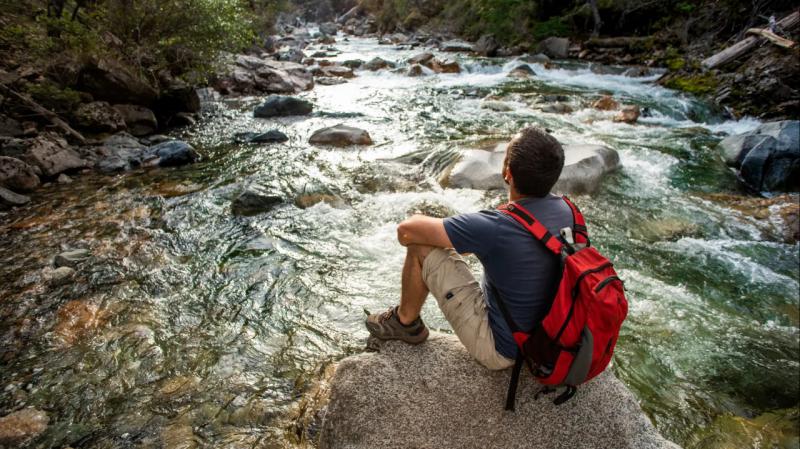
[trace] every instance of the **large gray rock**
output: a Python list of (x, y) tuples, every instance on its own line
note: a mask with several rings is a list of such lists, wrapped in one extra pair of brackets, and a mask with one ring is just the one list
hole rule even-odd
[(130, 133), (135, 136), (142, 136), (154, 133), (158, 128), (158, 122), (156, 117), (152, 110), (139, 105), (123, 104), (113, 106), (122, 118)]
[(98, 170), (108, 173), (126, 171), (141, 165), (147, 147), (139, 142), (139, 141), (128, 133), (123, 132), (114, 135), (106, 139), (101, 146), (94, 149), (94, 153), (97, 159), (95, 165)]
[[(553, 193), (574, 194), (592, 193), (598, 188), (606, 174), (620, 168), (620, 162), (618, 154), (615, 150), (599, 145), (575, 145), (569, 144), (563, 146), (565, 154), (565, 164), (560, 177), (553, 189)], [(460, 160), (446, 173), (442, 180), (442, 185), (458, 188), (468, 188), (486, 190), (506, 188), (501, 174), (505, 152), (506, 144), (500, 144), (493, 150), (468, 150), (464, 152)]]
[(73, 120), (78, 128), (93, 132), (109, 133), (125, 129), (126, 125), (125, 120), (119, 112), (107, 102), (101, 101), (86, 103), (80, 105), (73, 114)]
[(51, 136), (44, 135), (31, 140), (27, 151), (22, 158), (27, 163), (40, 169), (42, 174), (47, 177), (53, 177), (63, 172), (84, 167), (88, 165), (75, 150), (68, 146), (67, 142), (62, 138), (50, 135)]
[(483, 56), (491, 57), (496, 56), (499, 49), (500, 45), (495, 38), (491, 35), (483, 35), (476, 43), (474, 47), (476, 52), (477, 53)]
[(533, 400), (538, 387), (526, 371), (520, 379), (515, 412), (505, 412), (503, 406), (511, 370), (489, 371), (472, 359), (455, 336), (432, 333), (428, 341), (414, 347), (397, 341), (382, 343), (379, 353), (366, 353), (348, 357), (340, 362), (330, 382), (330, 398), (322, 419), (319, 441), (320, 449), (436, 448), (441, 449), (481, 448), (556, 449), (560, 448), (679, 449), (676, 445), (663, 438), (642, 411), (632, 393), (608, 370), (582, 387), (570, 401), (560, 406), (553, 405), (552, 396)]
[(743, 182), (752, 188), (759, 191), (795, 191), (800, 190), (800, 121), (793, 120), (764, 123), (752, 132), (727, 137), (720, 142), (720, 146), (727, 164), (739, 169), (739, 173)]
[(115, 103), (128, 103), (149, 106), (156, 100), (158, 93), (155, 89), (120, 63), (112, 60), (100, 60), (87, 65), (81, 72), (79, 78), (79, 86), (84, 90), (92, 93), (94, 98)]
[(375, 71), (388, 68), (395, 68), (396, 64), (393, 62), (385, 60), (379, 57), (375, 57), (362, 66), (365, 70)]
[(258, 184), (251, 184), (235, 197), (232, 203), (232, 211), (235, 215), (246, 216), (254, 215), (268, 211), (283, 202), (283, 197), (278, 193)]
[(6, 210), (15, 207), (21, 206), (30, 202), (30, 198), (24, 195), (18, 194), (1, 186), (0, 187), (0, 210)]
[(161, 167), (169, 167), (180, 166), (195, 162), (200, 157), (193, 147), (184, 141), (175, 140), (162, 143), (149, 147), (146, 153), (145, 157), (152, 164), (156, 164)]
[(541, 52), (552, 58), (559, 59), (564, 59), (568, 57), (569, 53), (569, 40), (566, 38), (554, 37), (550, 37), (540, 42), (538, 49)]
[(334, 36), (338, 33), (338, 25), (335, 23), (331, 22), (327, 22), (319, 25), (319, 31), (327, 35)]
[(371, 145), (373, 142), (369, 134), (366, 130), (340, 124), (332, 127), (324, 128), (315, 131), (308, 141), (313, 144), (321, 144), (338, 146), (361, 145)]
[(472, 44), (468, 42), (461, 40), (449, 40), (451, 41), (446, 41), (440, 44), (440, 50), (447, 52), (473, 52), (474, 48)]
[(16, 158), (0, 156), (0, 185), (19, 192), (26, 192), (34, 190), (40, 185), (40, 181), (33, 167), (26, 163)]
[(297, 98), (285, 96), (271, 95), (267, 99), (263, 104), (257, 107), (254, 111), (254, 117), (265, 118), (285, 116), (290, 116), (307, 115), (311, 113), (313, 109), (313, 105), (309, 101)]
[(55, 256), (53, 264), (54, 263), (55, 268), (66, 267), (74, 268), (81, 263), (89, 259), (91, 255), (90, 251), (83, 249), (76, 249), (63, 252)]
[(268, 60), (249, 55), (240, 55), (235, 57), (228, 67), (228, 74), (220, 79), (217, 86), (222, 93), (240, 93), (249, 94), (265, 92), (270, 93), (294, 93), (313, 88), (314, 84), (312, 75), (304, 65), (289, 61)]

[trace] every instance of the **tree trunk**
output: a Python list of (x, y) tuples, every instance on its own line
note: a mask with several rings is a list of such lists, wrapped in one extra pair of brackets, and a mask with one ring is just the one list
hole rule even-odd
[[(708, 69), (712, 69), (726, 64), (751, 51), (758, 44), (764, 42), (764, 38), (755, 36), (750, 36), (719, 52), (704, 60), (701, 64)], [(800, 12), (796, 11), (780, 20), (777, 24), (780, 28), (789, 29), (800, 23)]]
[(598, 37), (600, 32), (601, 27), (603, 23), (601, 19), (597, 5), (597, 0), (587, 0), (588, 3), (591, 9), (592, 14), (594, 22), (594, 25), (591, 37)]

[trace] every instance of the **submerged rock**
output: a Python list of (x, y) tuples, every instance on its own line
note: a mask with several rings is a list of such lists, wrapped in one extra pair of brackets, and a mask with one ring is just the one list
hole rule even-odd
[(27, 408), (13, 412), (0, 418), (0, 446), (9, 447), (18, 447), (30, 440), (41, 434), (47, 429), (49, 421), (48, 415), (43, 411), (33, 408)]
[(595, 109), (607, 111), (619, 109), (619, 103), (613, 99), (610, 95), (605, 95), (592, 103), (592, 107)]
[(246, 216), (254, 215), (268, 211), (283, 202), (283, 196), (278, 193), (269, 190), (265, 187), (258, 184), (251, 184), (244, 189), (232, 202), (232, 211), (235, 215)]
[(626, 123), (631, 124), (635, 123), (638, 119), (641, 113), (639, 105), (626, 105), (621, 108), (621, 110), (613, 119), (613, 121), (618, 122), (622, 122)]
[(415, 64), (411, 65), (406, 73), (407, 76), (412, 77), (417, 77), (425, 75), (425, 70), (422, 65), (418, 64)]
[(31, 201), (29, 197), (24, 195), (18, 194), (1, 186), (0, 187), (0, 210), (6, 210), (11, 208), (21, 206), (26, 204)]
[(0, 156), (0, 185), (19, 192), (29, 192), (40, 186), (40, 180), (32, 166), (16, 158)]
[(723, 152), (727, 164), (739, 169), (741, 180), (750, 187), (758, 191), (800, 191), (800, 121), (794, 120), (781, 121), (764, 123), (752, 132), (727, 137), (721, 141), (719, 145)]
[(262, 133), (249, 132), (236, 134), (235, 139), (240, 142), (259, 143), (281, 143), (289, 140), (288, 136), (277, 130), (269, 130), (269, 131)]
[(568, 104), (561, 102), (557, 102), (555, 103), (546, 105), (541, 108), (542, 112), (562, 114), (565, 114), (573, 112), (572, 107)]
[(566, 404), (557, 407), (548, 396), (535, 401), (534, 396), (539, 387), (526, 371), (521, 375), (515, 413), (505, 412), (503, 407), (511, 370), (489, 371), (471, 358), (455, 336), (432, 333), (428, 341), (416, 347), (392, 340), (381, 344), (379, 353), (366, 353), (348, 357), (340, 362), (330, 382), (330, 397), (321, 424), (318, 447), (325, 449), (438, 448), (564, 448), (675, 449), (679, 447), (661, 437), (640, 408), (635, 397), (609, 370), (579, 388), (577, 394)]
[(515, 67), (508, 73), (507, 77), (518, 78), (522, 79), (529, 78), (536, 75), (534, 70), (527, 64), (520, 64)]
[(293, 97), (273, 95), (270, 95), (264, 103), (254, 110), (254, 117), (264, 118), (285, 116), (306, 115), (310, 114), (313, 110), (313, 106), (309, 101)]
[(504, 112), (513, 110), (513, 107), (507, 103), (502, 101), (489, 100), (485, 100), (481, 102), (481, 109), (487, 109), (500, 112)]
[(87, 260), (91, 255), (90, 251), (83, 249), (78, 249), (74, 250), (66, 251), (55, 256), (54, 261), (54, 267), (69, 267), (73, 268), (82, 262)]
[(371, 145), (373, 142), (369, 134), (366, 130), (340, 124), (335, 126), (316, 130), (308, 141), (313, 144), (324, 144), (338, 146), (361, 145)]
[(461, 69), (457, 61), (448, 58), (441, 59), (437, 58), (430, 62), (430, 67), (434, 72), (439, 73), (460, 73)]

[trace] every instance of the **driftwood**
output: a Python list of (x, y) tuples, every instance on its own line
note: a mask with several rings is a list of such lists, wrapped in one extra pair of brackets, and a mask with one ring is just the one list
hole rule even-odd
[[(721, 66), (736, 59), (741, 56), (749, 52), (759, 44), (764, 42), (764, 38), (761, 37), (761, 33), (757, 36), (750, 36), (719, 52), (704, 60), (702, 63), (705, 68), (712, 69)], [(777, 22), (778, 27), (782, 29), (789, 29), (800, 23), (800, 12), (796, 11)]]
[(780, 46), (784, 48), (791, 48), (796, 44), (792, 40), (781, 37), (770, 31), (765, 29), (755, 28), (751, 28), (747, 30), (746, 34), (751, 34), (760, 36), (770, 41), (776, 45)]
[(1, 83), (0, 84), (0, 91), (20, 101), (30, 110), (47, 119), (52, 123), (81, 144), (85, 144), (86, 140), (83, 135), (71, 127), (55, 113), (38, 104), (32, 99), (26, 95), (18, 92)]

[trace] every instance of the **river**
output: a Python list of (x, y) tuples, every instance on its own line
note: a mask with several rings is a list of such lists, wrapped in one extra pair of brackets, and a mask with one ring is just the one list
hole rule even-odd
[[(738, 191), (737, 183), (714, 146), (723, 136), (756, 128), (757, 119), (724, 120), (709, 105), (652, 83), (656, 79), (594, 74), (584, 64), (564, 63), (550, 69), (534, 64), (536, 76), (526, 81), (506, 77), (513, 62), (460, 56), (463, 72), (411, 78), (401, 73), (360, 71), (347, 84), (317, 87), (298, 96), (311, 100), (316, 110), (311, 117), (254, 119), (251, 112), (264, 98), (231, 98), (212, 106), (199, 125), (173, 134), (193, 144), (203, 156), (200, 163), (176, 169), (139, 170), (117, 176), (86, 175), (67, 185), (54, 184), (33, 194), (32, 206), (0, 216), (2, 352), (0, 399), (7, 409), (31, 405), (48, 412), (51, 424), (32, 447), (283, 447), (294, 439), (284, 420), (306, 384), (326, 363), (363, 350), (365, 343), (364, 310), (379, 311), (398, 301), (403, 248), (395, 241), (395, 225), (414, 210), (474, 211), (500, 204), (504, 193), (442, 188), (436, 178), (462, 149), (487, 148), (529, 124), (547, 127), (561, 142), (605, 144), (619, 151), (623, 167), (592, 195), (572, 198), (585, 211), (594, 243), (613, 260), (628, 289), (630, 309), (612, 369), (637, 396), (642, 408), (665, 436), (689, 448), (712, 448), (717, 436), (769, 418), (787, 428), (790, 443), (796, 442), (800, 345), (798, 302), (800, 246), (773, 242), (758, 222), (739, 213), (708, 194)], [(267, 213), (245, 218), (231, 215), (230, 202), (240, 186), (255, 181), (283, 193), (288, 202)], [(53, 287), (42, 282), (42, 270), (60, 250), (77, 247), (89, 248), (93, 255), (70, 284)], [(375, 145), (345, 150), (307, 144), (313, 130), (341, 123), (369, 130)], [(339, 39), (337, 60), (383, 58), (397, 62), (419, 52), (378, 45), (376, 39)], [(610, 114), (588, 106), (604, 92), (650, 111), (634, 125), (612, 122)], [(291, 137), (284, 145), (233, 144), (235, 133), (275, 128)], [(541, 113), (535, 104), (543, 94), (564, 95), (575, 113)], [(433, 300), (422, 311), (430, 328), (450, 331)], [(481, 98), (491, 94), (510, 105), (508, 112), (481, 109)], [(292, 200), (319, 193), (329, 200), (301, 209)]]

